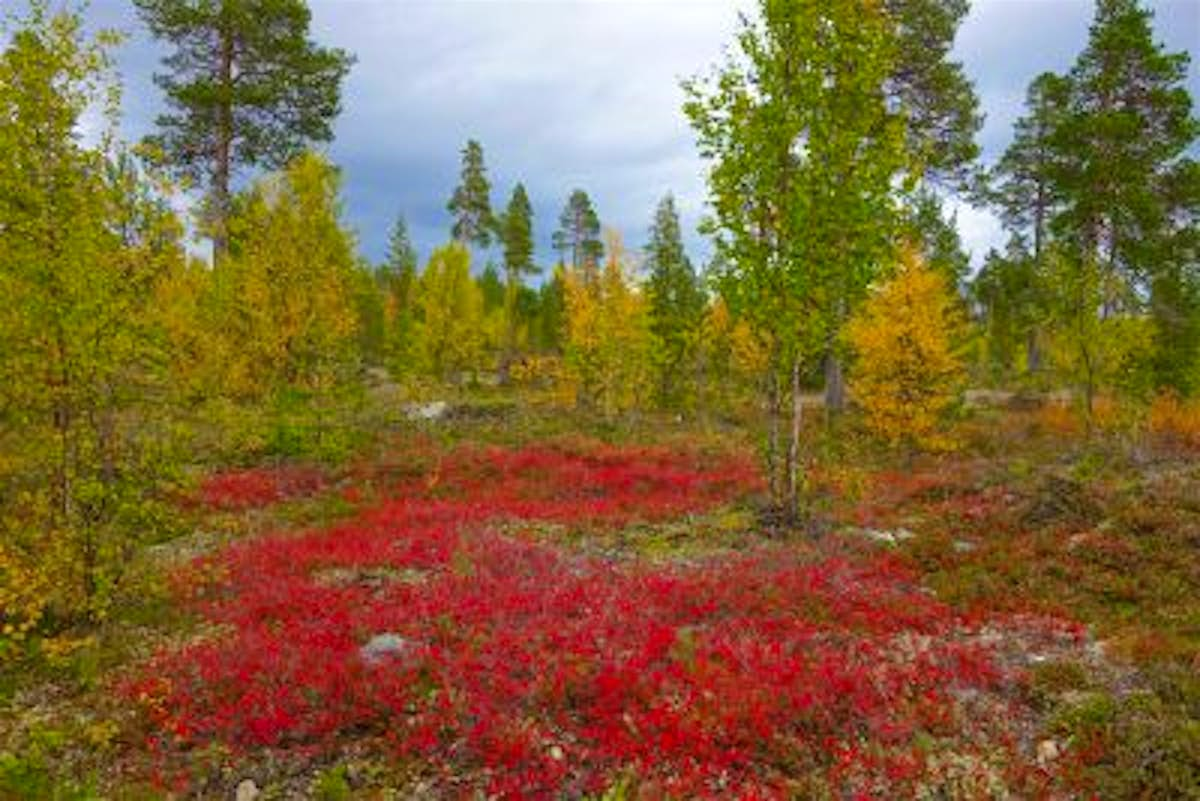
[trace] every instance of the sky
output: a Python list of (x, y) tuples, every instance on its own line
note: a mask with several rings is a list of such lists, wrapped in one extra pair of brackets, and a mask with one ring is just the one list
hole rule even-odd
[[(383, 260), (389, 230), (398, 214), (404, 215), (422, 258), (450, 236), (446, 202), (458, 180), (461, 147), (469, 137), (482, 142), (496, 209), (503, 208), (516, 181), (523, 182), (533, 202), (538, 258), (544, 265), (554, 261), (549, 239), (567, 195), (577, 186), (588, 191), (604, 224), (619, 231), (630, 249), (643, 247), (655, 205), (666, 192), (675, 194), (692, 260), (702, 263), (711, 250), (695, 229), (705, 212), (704, 166), (682, 109), (681, 79), (708, 71), (732, 42), (739, 10), (754, 6), (741, 0), (313, 0), (312, 37), (322, 44), (344, 48), (358, 58), (343, 88), (343, 110), (327, 151), (344, 172), (345, 222), (357, 232), (362, 251), (373, 261)], [(986, 119), (979, 138), (985, 164), (1002, 154), (1021, 109), (1026, 86), (1040, 71), (1066, 71), (1085, 44), (1092, 15), (1091, 0), (976, 0), (961, 28), (953, 52), (975, 84)], [(89, 27), (116, 27), (129, 34), (117, 57), (125, 87), (122, 130), (133, 141), (150, 132), (162, 101), (151, 77), (165, 51), (141, 29), (130, 0), (92, 0), (86, 16)], [(1193, 58), (1187, 81), (1193, 98), (1200, 98), (1200, 0), (1153, 0), (1155, 37), (1173, 51), (1188, 50)], [(956, 219), (964, 244), (977, 266), (989, 247), (1001, 247), (1005, 237), (991, 213), (956, 203)]]

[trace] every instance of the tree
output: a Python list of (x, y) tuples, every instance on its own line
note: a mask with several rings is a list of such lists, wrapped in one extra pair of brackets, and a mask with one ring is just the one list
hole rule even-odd
[(352, 235), (342, 226), (338, 170), (321, 156), (305, 153), (280, 173), (265, 176), (236, 201), (229, 223), (230, 251), (226, 265), (214, 274), (220, 320), (213, 337), (225, 340), (225, 353), (213, 352), (215, 376), (225, 390), (247, 398), (258, 398), (280, 389), (325, 392), (346, 378), (347, 371), (355, 365), (354, 345), (359, 332), (355, 298), (359, 266)]
[[(171, 473), (167, 436), (155, 425), (161, 414), (155, 403), (169, 393), (164, 367), (168, 360), (154, 302), (163, 280), (183, 263), (182, 228), (159, 192), (165, 183), (113, 143), (118, 97), (109, 79), (109, 49), (117, 39), (111, 32), (86, 39), (79, 15), (69, 10), (51, 14), (45, 2), (32, 2), (28, 16), (0, 29), (0, 181), (0, 380), (0, 440), (6, 447), (0, 466), (0, 556), (6, 575), (43, 576), (42, 596), (23, 598), (17, 619), (12, 608), (0, 609), (0, 656), (10, 645), (12, 636), (28, 632), (47, 605), (54, 605), (59, 622), (103, 617), (137, 544), (164, 531), (162, 508), (156, 501)], [(76, 131), (88, 108), (100, 108), (108, 125), (99, 148), (84, 147)], [(14, 589), (0, 585), (0, 597)]]
[(961, 187), (968, 181), (971, 165), (979, 154), (975, 136), (983, 122), (978, 98), (960, 63), (949, 58), (958, 28), (969, 10), (969, 0), (885, 0), (884, 5), (892, 22), (896, 57), (884, 84), (890, 104), (905, 109), (906, 125), (906, 148), (912, 159), (909, 166), (914, 173), (932, 182)]
[(683, 383), (681, 374), (690, 361), (704, 305), (704, 297), (693, 267), (684, 250), (678, 215), (672, 195), (668, 194), (658, 204), (650, 231), (650, 241), (646, 248), (646, 265), (649, 270), (648, 291), (650, 329), (654, 337), (658, 403), (665, 408), (677, 406), (682, 402)]
[(963, 249), (961, 238), (958, 231), (956, 214), (947, 219), (944, 215), (942, 199), (928, 187), (922, 187), (905, 198), (903, 226), (905, 238), (918, 245), (926, 264), (931, 268), (943, 274), (951, 288), (959, 288), (967, 276), (970, 268), (969, 257)]
[(474, 369), (479, 366), (484, 344), (483, 327), (484, 313), (482, 292), (470, 274), (470, 253), (463, 243), (453, 242), (434, 251), (420, 279), (417, 299), (418, 317), (418, 336), (424, 369), (442, 380), (449, 378), (451, 373)]
[(162, 62), (169, 71), (155, 75), (155, 81), (165, 92), (169, 111), (157, 117), (158, 134), (152, 139), (178, 175), (207, 186), (209, 222), (216, 261), (220, 262), (226, 254), (231, 185), (238, 167), (258, 165), (274, 170), (285, 166), (313, 143), (331, 140), (333, 122), (340, 110), (341, 84), (354, 60), (340, 49), (320, 47), (308, 37), (311, 14), (304, 0), (134, 0), (141, 17), (154, 36), (168, 42), (174, 49)]
[(1067, 202), (1056, 224), (1080, 259), (1102, 259), (1126, 281), (1148, 292), (1161, 347), (1178, 355), (1163, 359), (1166, 380), (1174, 362), (1184, 371), (1196, 347), (1187, 337), (1188, 293), (1176, 291), (1197, 268), (1186, 252), (1178, 252), (1178, 232), (1194, 228), (1200, 213), (1200, 181), (1179, 178), (1198, 169), (1188, 152), (1200, 133), (1200, 121), (1192, 115), (1192, 99), (1185, 83), (1189, 60), (1187, 53), (1168, 53), (1153, 41), (1152, 14), (1136, 0), (1099, 0), (1087, 45), (1070, 71), (1071, 111), (1061, 135), (1072, 156), (1063, 183)]
[(892, 446), (903, 447), (908, 454), (917, 449), (943, 449), (950, 444), (944, 433), (945, 415), (957, 402), (965, 381), (965, 368), (956, 349), (963, 335), (959, 303), (942, 274), (926, 266), (915, 248), (905, 247), (896, 273), (870, 296), (845, 331), (857, 357), (851, 379), (851, 393), (862, 410), (867, 428)]
[(1111, 264), (1093, 256), (1082, 258), (1068, 246), (1054, 244), (1044, 255), (1043, 301), (1048, 309), (1047, 331), (1049, 356), (1057, 372), (1074, 391), (1088, 429), (1093, 424), (1094, 402), (1101, 390), (1138, 388), (1144, 368), (1149, 362), (1152, 333), (1149, 319), (1133, 309), (1130, 286)]
[(608, 233), (607, 261), (599, 276), (591, 277), (585, 267), (567, 271), (564, 276), (565, 324), (565, 359), (569, 379), (575, 383), (577, 403), (583, 407), (600, 411), (607, 418), (639, 406), (643, 401), (649, 381), (650, 342), (645, 300), (634, 288), (628, 278), (624, 251), (619, 238), (613, 231)]
[(1040, 370), (1042, 325), (1046, 316), (1046, 296), (1044, 288), (1044, 274), (1020, 237), (1013, 237), (1005, 254), (990, 250), (980, 270), (970, 283), (969, 294), (978, 310), (984, 333), (985, 363), (996, 378), (1006, 379), (1014, 375), (1035, 376)]
[(1034, 262), (1039, 264), (1048, 238), (1050, 221), (1060, 210), (1062, 201), (1059, 185), (1064, 167), (1058, 138), (1069, 101), (1070, 83), (1054, 73), (1042, 73), (1032, 82), (1026, 93), (1026, 114), (1016, 122), (1013, 141), (988, 176), (989, 186), (985, 196), (998, 210), (1005, 225), (1013, 234), (1022, 236), (1031, 243)]
[[(1018, 123), (1015, 140), (992, 174), (991, 196), (1010, 231), (1032, 241), (1034, 269), (1046, 275), (1042, 284), (1052, 290), (1051, 273), (1074, 288), (1075, 299), (1053, 296), (1046, 309), (1065, 318), (1050, 320), (1062, 342), (1062, 331), (1087, 331), (1107, 320), (1124, 318), (1148, 306), (1156, 327), (1158, 383), (1185, 390), (1199, 350), (1193, 335), (1200, 317), (1196, 287), (1196, 224), (1200, 216), (1200, 183), (1195, 160), (1187, 155), (1200, 130), (1185, 83), (1188, 55), (1167, 53), (1153, 41), (1150, 13), (1135, 0), (1100, 0), (1086, 46), (1067, 76), (1040, 75), (1029, 88), (1027, 115)], [(1068, 372), (1076, 376), (1095, 375), (1098, 362), (1082, 338), (1077, 347), (1057, 349), (1059, 361), (1069, 352), (1086, 361)], [(1104, 304), (1089, 311), (1096, 319), (1083, 325), (1081, 298)], [(1095, 392), (1095, 380), (1076, 378), (1088, 398)], [(1055, 263), (1050, 265), (1046, 254), (1053, 250)]]
[(506, 279), (505, 308), (506, 331), (505, 364), (515, 358), (518, 336), (518, 300), (522, 286), (522, 276), (538, 273), (533, 260), (533, 248), (532, 207), (523, 184), (519, 183), (513, 189), (509, 202), (500, 222), (500, 234), (503, 246)]
[[(604, 245), (600, 238), (600, 222), (587, 193), (581, 189), (576, 189), (571, 194), (559, 218), (559, 227), (554, 233), (552, 239), (553, 246), (560, 254), (560, 260), (574, 270), (585, 269), (590, 276), (598, 273), (599, 266), (604, 257)], [(567, 253), (571, 256), (568, 262)]]
[(390, 233), (385, 263), (378, 268), (377, 277), (385, 294), (385, 318), (388, 330), (385, 336), (389, 368), (395, 375), (400, 375), (412, 369), (416, 355), (414, 344), (415, 330), (415, 298), (417, 279), (417, 254), (409, 235), (407, 225), (402, 215), (398, 216)]
[[(869, 0), (838, 0), (820, 5), (791, 0), (761, 0), (758, 21), (744, 20), (738, 39), (739, 50), (709, 82), (688, 81), (685, 110), (697, 132), (702, 155), (712, 162), (707, 180), (714, 217), (706, 228), (716, 235), (717, 253), (727, 268), (718, 283), (734, 314), (747, 320), (770, 346), (769, 368), (765, 377), (769, 425), (767, 470), (775, 506), (793, 518), (802, 516), (801, 435), (801, 375), (815, 358), (827, 356), (843, 323), (888, 253), (896, 217), (892, 181), (904, 164), (905, 119), (889, 109), (883, 86), (896, 67), (896, 33), (887, 11)], [(786, 461), (780, 460), (781, 382), (791, 385), (791, 432)]]
[(484, 248), (490, 246), (496, 226), (491, 207), (490, 194), (490, 183), (487, 177), (482, 147), (478, 141), (470, 139), (462, 151), (462, 163), (460, 181), (446, 207), (453, 219), (451, 233), (454, 240)]

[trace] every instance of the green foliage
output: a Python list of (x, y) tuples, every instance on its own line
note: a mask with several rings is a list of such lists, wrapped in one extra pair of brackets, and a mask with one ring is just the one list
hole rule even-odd
[(377, 269), (377, 279), (384, 293), (385, 345), (388, 367), (393, 374), (400, 376), (415, 370), (417, 356), (415, 344), (415, 301), (418, 277), (417, 253), (411, 241), (405, 219), (401, 215), (396, 221), (389, 237), (386, 262)]
[(944, 215), (942, 199), (928, 188), (921, 188), (904, 199), (902, 226), (905, 240), (917, 243), (927, 265), (944, 276), (949, 287), (956, 290), (968, 275), (970, 266), (968, 256), (963, 248), (957, 225), (957, 214), (952, 215), (947, 219)]
[[(1015, 237), (1032, 244), (1033, 270), (1050, 301), (1045, 307), (1059, 331), (1074, 329), (1073, 382), (1082, 387), (1089, 408), (1097, 373), (1106, 370), (1093, 362), (1112, 360), (1090, 352), (1109, 350), (1103, 342), (1090, 350), (1084, 342), (1105, 319), (1151, 315), (1155, 353), (1139, 352), (1154, 369), (1154, 375), (1126, 383), (1144, 391), (1148, 382), (1189, 392), (1200, 347), (1194, 334), (1200, 321), (1200, 292), (1196, 289), (1197, 211), (1200, 207), (1200, 172), (1189, 152), (1200, 130), (1185, 83), (1188, 55), (1167, 53), (1152, 40), (1151, 13), (1136, 0), (1100, 0), (1087, 45), (1067, 75), (1042, 74), (1029, 86), (1026, 115), (1018, 122), (1014, 141), (992, 172), (988, 196)], [(1136, 345), (1144, 344), (1142, 326), (1138, 326)], [(1074, 292), (1075, 302), (1064, 302), (1064, 295)]]
[(1008, 254), (1002, 255), (993, 250), (988, 253), (983, 266), (970, 284), (970, 294), (980, 310), (984, 334), (983, 366), (992, 379), (1002, 381), (1018, 377), (1027, 378), (1035, 375), (1040, 371), (1047, 304), (1043, 289), (1044, 275), (1040, 273), (1034, 258), (1020, 247), (1013, 247)]
[(1096, 396), (1103, 389), (1114, 389), (1132, 393), (1147, 389), (1144, 369), (1149, 363), (1152, 330), (1148, 319), (1124, 310), (1129, 306), (1128, 288), (1110, 264), (1054, 250), (1046, 257), (1043, 297), (1049, 311), (1048, 335), (1051, 362), (1063, 379), (1077, 390), (1083, 413), (1090, 422)]
[(282, 386), (321, 391), (349, 378), (357, 362), (354, 353), (359, 324), (355, 297), (360, 271), (352, 237), (340, 223), (339, 177), (336, 169), (321, 157), (308, 153), (289, 165), (285, 171), (259, 181), (238, 201), (230, 221), (231, 257), (214, 271), (211, 303), (215, 313), (211, 372), (215, 392), (248, 398), (261, 397)]
[(650, 272), (647, 286), (650, 326), (654, 339), (654, 365), (656, 373), (656, 400), (661, 408), (679, 408), (684, 405), (688, 387), (694, 385), (694, 377), (688, 374), (695, 363), (695, 347), (705, 300), (694, 269), (684, 250), (678, 216), (673, 198), (669, 193), (660, 201), (650, 232), (650, 241), (646, 248), (646, 266)]
[(1187, 666), (1168, 664), (1150, 671), (1150, 688), (1119, 699), (1104, 693), (1092, 693), (1058, 711), (1053, 726), (1081, 748), (1090, 748), (1102, 755), (1084, 764), (1083, 777), (1100, 798), (1165, 798), (1194, 799), (1199, 797), (1200, 779), (1200, 681)]
[(224, 255), (230, 184), (237, 165), (261, 165), (277, 170), (297, 158), (311, 143), (331, 140), (333, 122), (340, 110), (340, 86), (354, 60), (341, 50), (319, 47), (308, 37), (311, 13), (303, 0), (135, 0), (141, 17), (154, 36), (170, 44), (173, 52), (162, 61), (167, 71), (156, 76), (156, 83), (164, 90), (169, 110), (157, 118), (158, 134), (152, 140), (179, 176), (208, 184), (216, 258)]
[(600, 221), (589, 197), (583, 189), (574, 189), (559, 217), (559, 226), (552, 236), (553, 247), (560, 253), (560, 261), (575, 270), (584, 269), (597, 272), (604, 257), (604, 245), (600, 237), (601, 229)]
[(338, 765), (319, 773), (314, 781), (312, 791), (313, 797), (319, 801), (347, 801), (353, 797), (353, 792), (347, 777), (348, 772), (345, 765)]
[(885, 86), (890, 102), (905, 109), (905, 148), (912, 160), (914, 172), (935, 183), (965, 184), (979, 150), (974, 138), (983, 122), (978, 99), (961, 63), (950, 59), (956, 34), (970, 7), (968, 0), (885, 0), (884, 5), (894, 24), (896, 60)]
[[(44, 4), (34, 3), (28, 16), (0, 37), (8, 43), (0, 58), (0, 118), (7, 120), (0, 137), (0, 297), (0, 453), (0, 531), (12, 566), (2, 578), (36, 582), (38, 572), (54, 580), (43, 585), (47, 614), (59, 622), (105, 616), (136, 544), (163, 531), (163, 507), (154, 497), (172, 475), (174, 440), (160, 418), (165, 393), (165, 340), (153, 303), (163, 279), (182, 263), (181, 227), (159, 195), (161, 184), (130, 155), (114, 148), (108, 135), (96, 150), (82, 146), (75, 133), (82, 114), (93, 103), (108, 108), (112, 124), (118, 92), (106, 81), (108, 33), (86, 41), (79, 17), (68, 11), (51, 15)], [(28, 608), (0, 610), (0, 626), (18, 628), (41, 615)], [(3, 587), (0, 595), (29, 599), (26, 590)]]
[(470, 274), (470, 254), (465, 245), (455, 242), (435, 250), (420, 278), (416, 304), (418, 314), (417, 333), (423, 369), (438, 378), (447, 379), (453, 374), (476, 369), (480, 366), (485, 344), (484, 327), (484, 303), (481, 290)]
[(843, 325), (890, 251), (896, 219), (892, 180), (906, 164), (904, 115), (891, 111), (883, 88), (897, 68), (897, 30), (885, 9), (864, 0), (842, 0), (818, 5), (794, 0), (762, 0), (757, 20), (744, 20), (737, 49), (709, 81), (687, 81), (685, 111), (697, 133), (701, 154), (712, 163), (708, 175), (709, 197), (714, 216), (706, 228), (713, 233), (723, 273), (718, 276), (721, 292), (735, 316), (748, 320), (770, 344), (767, 390), (772, 432), (778, 432), (782, 408), (779, 378), (791, 374), (793, 421), (788, 463), (776, 458), (778, 433), (771, 434), (767, 465), (775, 504), (783, 506), (783, 484), (788, 483), (788, 506), (797, 507), (800, 391), (801, 366), (829, 354)]
[(460, 182), (447, 205), (447, 210), (453, 218), (451, 233), (452, 239), (465, 244), (474, 244), (484, 249), (490, 245), (497, 226), (492, 211), (490, 197), (490, 183), (487, 178), (482, 147), (478, 141), (471, 139), (466, 144), (462, 152), (462, 166)]
[(533, 242), (532, 207), (523, 185), (518, 183), (512, 193), (506, 210), (500, 219), (500, 237), (503, 245), (505, 273), (506, 278), (504, 302), (506, 326), (506, 360), (511, 360), (515, 355), (518, 345), (521, 319), (528, 316), (528, 304), (521, 309), (522, 277), (539, 271), (533, 261)]

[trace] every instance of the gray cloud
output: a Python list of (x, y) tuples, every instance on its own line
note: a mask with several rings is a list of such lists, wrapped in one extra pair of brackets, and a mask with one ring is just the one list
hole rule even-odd
[[(693, 231), (704, 210), (703, 168), (683, 112), (679, 79), (709, 69), (733, 38), (738, 10), (753, 6), (749, 0), (720, 2), (512, 0), (312, 0), (314, 38), (352, 51), (359, 59), (348, 80), (331, 154), (344, 170), (347, 221), (358, 229), (365, 253), (379, 260), (393, 218), (403, 212), (423, 255), (446, 238), (450, 222), (443, 206), (457, 180), (459, 149), (469, 136), (483, 142), (497, 207), (502, 207), (515, 181), (524, 181), (533, 201), (540, 259), (550, 262), (549, 236), (566, 195), (577, 185), (589, 191), (604, 222), (622, 231), (629, 246), (641, 246), (656, 202), (667, 190), (677, 195), (693, 255), (700, 258), (710, 250)], [(1012, 122), (1020, 115), (1026, 84), (1042, 70), (1065, 71), (1085, 42), (1092, 13), (1090, 0), (977, 0), (959, 35), (955, 52), (976, 84), (988, 119), (980, 137), (985, 160), (995, 159), (1010, 139)], [(133, 139), (147, 132), (161, 102), (150, 78), (161, 51), (141, 32), (127, 0), (92, 0), (88, 24), (124, 27), (133, 34), (119, 58), (126, 85), (124, 132)], [(1194, 49), (1200, 40), (1199, 0), (1153, 1), (1157, 36), (1173, 50)], [(986, 248), (1003, 242), (998, 224), (988, 212), (959, 207), (957, 223), (977, 263)], [(1194, 96), (1200, 96), (1200, 65), (1193, 63), (1189, 81)]]

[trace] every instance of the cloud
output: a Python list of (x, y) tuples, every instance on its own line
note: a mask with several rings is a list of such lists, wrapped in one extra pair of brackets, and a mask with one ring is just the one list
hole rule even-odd
[[(612, 0), (311, 0), (314, 39), (352, 52), (358, 58), (346, 84), (331, 155), (344, 169), (347, 221), (358, 229), (363, 248), (371, 259), (381, 259), (391, 221), (403, 212), (423, 255), (447, 238), (450, 223), (444, 205), (458, 179), (459, 150), (469, 136), (482, 141), (493, 186), (493, 204), (501, 209), (516, 181), (524, 182), (534, 206), (539, 258), (551, 261), (549, 237), (566, 197), (575, 186), (588, 190), (604, 222), (620, 230), (631, 247), (642, 245), (657, 200), (667, 191), (675, 193), (693, 257), (700, 261), (710, 249), (694, 231), (704, 210), (704, 170), (683, 112), (679, 79), (708, 70), (734, 38), (738, 11), (752, 9), (752, 1)], [(1011, 139), (1012, 122), (1021, 114), (1025, 87), (1042, 70), (1066, 71), (1085, 42), (1092, 14), (1091, 0), (977, 0), (958, 37), (955, 54), (976, 84), (987, 119), (980, 138), (985, 161), (996, 158)], [(119, 61), (126, 83), (124, 132), (132, 139), (147, 133), (162, 102), (150, 77), (162, 52), (140, 28), (127, 0), (94, 0), (87, 13), (90, 26), (120, 26), (133, 34)], [(1195, 0), (1154, 1), (1156, 33), (1172, 50), (1194, 49), (1200, 33), (1200, 3)], [(1002, 245), (1003, 233), (992, 215), (957, 204), (960, 233), (977, 264), (989, 247)], [(1194, 96), (1200, 96), (1200, 65), (1193, 63), (1188, 81)]]

